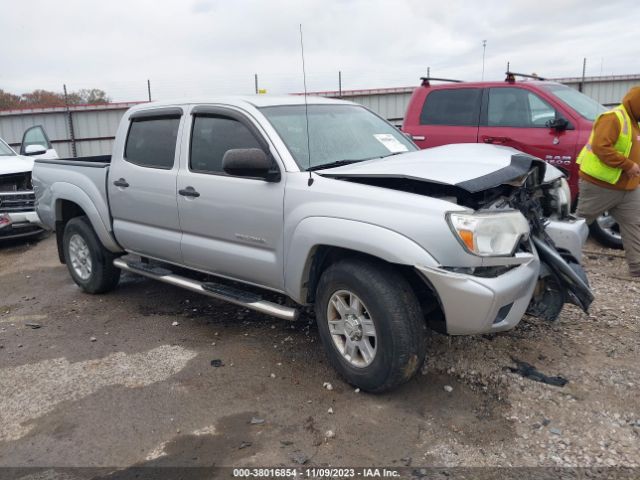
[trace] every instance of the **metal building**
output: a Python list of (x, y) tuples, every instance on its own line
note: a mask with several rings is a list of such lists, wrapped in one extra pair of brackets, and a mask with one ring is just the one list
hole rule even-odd
[[(21, 109), (0, 111), (0, 137), (18, 150), (23, 133), (28, 128), (35, 125), (43, 125), (60, 157), (72, 157), (74, 153), (78, 156), (85, 156), (110, 154), (118, 124), (123, 114), (128, 108), (142, 102), (129, 102), (100, 105), (84, 105), (64, 107)], [(408, 87), (358, 90), (313, 92), (309, 94), (343, 99), (362, 104), (398, 126), (401, 124), (412, 93), (418, 83), (416, 78), (416, 86)], [(604, 105), (616, 105), (631, 86), (640, 86), (640, 74), (633, 75), (563, 78), (553, 79), (571, 87), (582, 91)]]
[(23, 134), (29, 127), (37, 125), (43, 126), (51, 142), (61, 158), (72, 157), (75, 149), (76, 156), (86, 156), (110, 154), (117, 127), (122, 116), (128, 108), (141, 102), (128, 102), (99, 105), (81, 105), (66, 107), (32, 108), (0, 111), (0, 137), (17, 150), (19, 149)]

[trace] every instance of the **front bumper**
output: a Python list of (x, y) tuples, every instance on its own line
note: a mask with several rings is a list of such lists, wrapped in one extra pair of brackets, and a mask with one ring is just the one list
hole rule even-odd
[(418, 271), (434, 289), (438, 296), (445, 317), (447, 333), (453, 335), (481, 334), (509, 330), (515, 327), (521, 320), (530, 302), (539, 275), (540, 259), (534, 254), (529, 260), (496, 277), (490, 278), (452, 272), (445, 269), (416, 266)]
[(42, 232), (43, 230), (40, 225), (39, 217), (35, 211), (31, 211), (27, 212), (0, 213), (0, 239), (16, 238), (34, 235)]
[(545, 227), (545, 231), (551, 238), (558, 249), (563, 249), (568, 251), (579, 261), (581, 261), (582, 255), (582, 249), (586, 241), (589, 234), (589, 229), (584, 219), (572, 217), (571, 219), (561, 221), (555, 220), (550, 220)]

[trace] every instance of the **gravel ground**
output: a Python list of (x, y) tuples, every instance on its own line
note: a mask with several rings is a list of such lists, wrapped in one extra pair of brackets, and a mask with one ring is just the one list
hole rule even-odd
[[(0, 466), (95, 466), (110, 467), (198, 465), (271, 466), (275, 465), (336, 466), (523, 466), (638, 467), (640, 463), (640, 366), (640, 316), (639, 302), (640, 282), (628, 278), (621, 253), (587, 244), (585, 263), (596, 298), (589, 315), (569, 305), (555, 324), (527, 318), (512, 332), (474, 337), (448, 337), (434, 333), (428, 340), (428, 357), (419, 376), (393, 393), (378, 396), (359, 393), (339, 379), (326, 362), (311, 317), (292, 324), (126, 274), (115, 292), (95, 297), (81, 293), (57, 260), (53, 237), (35, 243), (13, 242), (0, 247)], [(563, 388), (534, 381), (510, 371), (515, 359), (529, 363), (546, 375), (563, 377), (569, 381)]]

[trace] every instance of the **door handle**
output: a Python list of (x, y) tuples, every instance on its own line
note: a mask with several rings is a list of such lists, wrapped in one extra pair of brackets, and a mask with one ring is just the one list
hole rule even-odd
[(196, 198), (200, 196), (200, 193), (196, 191), (193, 187), (189, 186), (184, 189), (179, 190), (178, 193), (183, 196), (188, 197)]
[(116, 187), (125, 188), (129, 187), (129, 183), (123, 178), (121, 178), (113, 182), (113, 183)]
[(494, 137), (486, 136), (482, 138), (484, 143), (501, 145), (506, 143), (511, 140), (509, 137)]

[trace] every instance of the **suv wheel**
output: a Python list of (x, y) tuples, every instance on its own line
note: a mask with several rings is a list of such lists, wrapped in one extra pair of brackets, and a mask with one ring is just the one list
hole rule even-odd
[(618, 249), (623, 249), (623, 245), (621, 236), (619, 226), (612, 216), (607, 211), (593, 222), (589, 227), (591, 235), (602, 245), (609, 248)]
[(116, 256), (105, 248), (97, 237), (87, 217), (83, 216), (73, 218), (66, 224), (63, 237), (63, 249), (66, 263), (71, 276), (77, 285), (81, 287), (86, 293), (102, 293), (112, 290), (117, 285), (120, 275), (120, 270), (113, 266), (113, 261)]
[(366, 391), (379, 392), (389, 390), (409, 380), (423, 363), (425, 355), (425, 324), (418, 301), (407, 281), (390, 266), (383, 263), (357, 259), (339, 261), (331, 266), (322, 274), (317, 288), (315, 309), (320, 337), (332, 365), (349, 383)]

